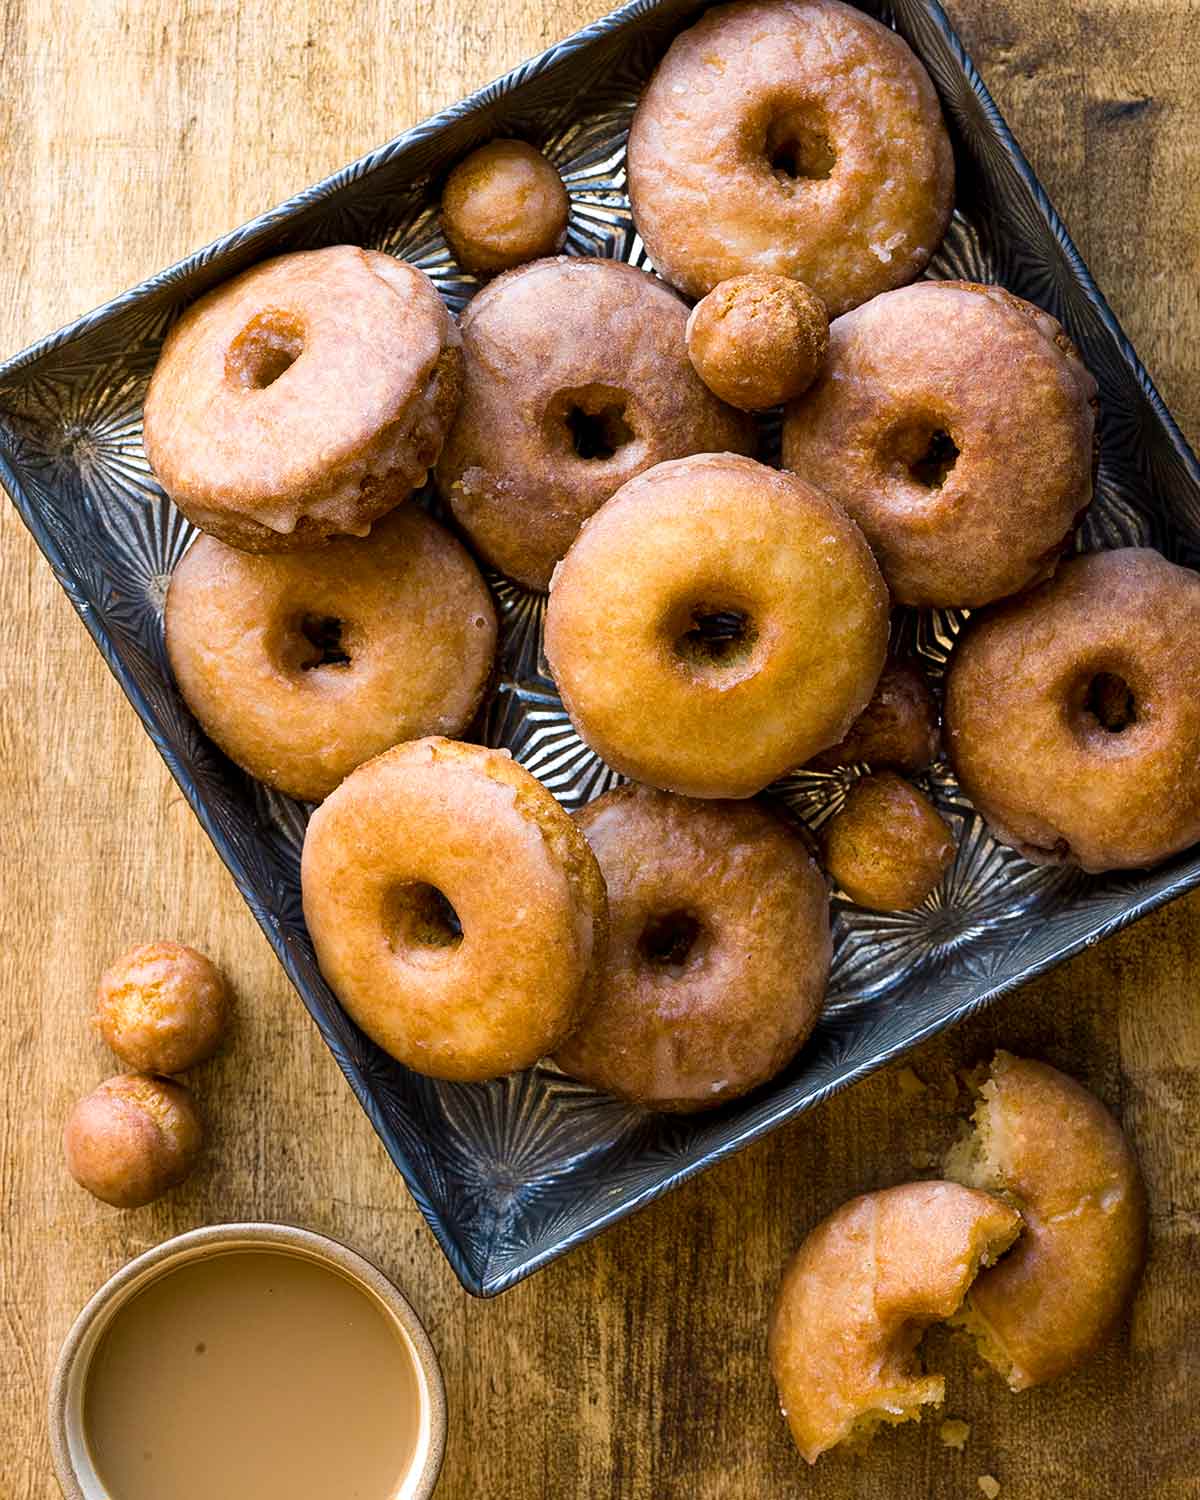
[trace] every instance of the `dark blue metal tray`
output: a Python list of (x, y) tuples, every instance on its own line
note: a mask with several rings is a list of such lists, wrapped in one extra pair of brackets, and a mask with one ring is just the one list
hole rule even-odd
[[(446, 169), (471, 147), (499, 133), (538, 140), (562, 169), (573, 203), (568, 250), (646, 263), (625, 196), (624, 139), (638, 91), (672, 35), (699, 12), (694, 0), (636, 0), (451, 108), (0, 366), (0, 478), (247, 900), (467, 1290), (491, 1296), (636, 1208), (997, 996), (1200, 883), (1200, 854), (1187, 853), (1150, 872), (1095, 878), (1030, 865), (993, 841), (943, 765), (933, 769), (928, 785), (959, 828), (959, 853), (941, 888), (915, 914), (867, 914), (836, 898), (836, 951), (828, 1010), (807, 1048), (781, 1077), (751, 1097), (704, 1118), (654, 1118), (596, 1095), (546, 1067), (480, 1087), (440, 1084), (412, 1075), (377, 1050), (346, 1018), (318, 973), (299, 907), (298, 860), (307, 810), (259, 787), (232, 767), (203, 737), (174, 688), (163, 649), (162, 606), (167, 580), (192, 533), (154, 484), (141, 449), (141, 400), (165, 332), (187, 302), (249, 264), (283, 250), (347, 241), (383, 249), (424, 267), (456, 310), (475, 288), (450, 257), (436, 223), (437, 186)], [(1082, 531), (1081, 547), (1147, 543), (1184, 562), (1200, 559), (1200, 469), (1096, 287), (935, 0), (900, 0), (893, 11), (875, 12), (906, 36), (935, 79), (954, 140), (960, 173), (956, 217), (929, 275), (999, 282), (1060, 318), (1099, 381), (1103, 414), (1098, 498)], [(540, 658), (541, 599), (493, 576), (503, 622), (502, 673), (482, 729), (489, 742), (506, 745), (569, 806), (578, 806), (616, 779), (573, 734)], [(844, 776), (794, 775), (771, 792), (813, 825), (840, 802)], [(937, 678), (962, 619), (943, 612), (907, 615), (900, 626)]]

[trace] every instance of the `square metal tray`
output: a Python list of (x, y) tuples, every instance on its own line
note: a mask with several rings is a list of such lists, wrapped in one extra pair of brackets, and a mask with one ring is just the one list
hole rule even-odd
[[(407, 1073), (356, 1031), (320, 977), (302, 919), (297, 864), (308, 809), (263, 789), (232, 767), (201, 734), (174, 687), (163, 650), (162, 607), (167, 581), (192, 532), (154, 483), (141, 448), (141, 401), (165, 331), (187, 302), (256, 260), (283, 250), (347, 241), (386, 250), (422, 266), (457, 310), (476, 287), (453, 263), (436, 224), (439, 179), (466, 150), (499, 133), (538, 141), (562, 169), (573, 202), (568, 250), (647, 263), (625, 197), (624, 137), (640, 88), (672, 35), (701, 10), (694, 0), (635, 0), (472, 96), (0, 366), (0, 478), (241, 890), (467, 1290), (493, 1295), (681, 1181), (912, 1047), (918, 1041), (1199, 883), (1200, 852), (1185, 853), (1154, 870), (1096, 878), (1031, 866), (993, 841), (942, 765), (928, 777), (932, 792), (959, 826), (959, 853), (940, 890), (915, 914), (869, 914), (835, 898), (836, 950), (827, 1010), (810, 1042), (787, 1072), (754, 1095), (703, 1118), (658, 1118), (618, 1105), (546, 1068), (479, 1086), (441, 1084)], [(1082, 529), (1081, 547), (1149, 543), (1179, 561), (1200, 562), (1200, 471), (935, 0), (898, 0), (894, 10), (873, 11), (905, 35), (935, 79), (955, 145), (959, 173), (956, 217), (929, 275), (999, 282), (1059, 317), (1100, 382), (1103, 436), (1097, 499)], [(487, 740), (505, 745), (571, 808), (616, 780), (573, 733), (539, 655), (541, 599), (493, 575), (503, 632), (500, 684), (483, 722)], [(799, 774), (771, 790), (810, 824), (820, 823), (843, 795), (845, 777)], [(937, 679), (961, 619), (945, 612), (905, 615), (900, 627)]]

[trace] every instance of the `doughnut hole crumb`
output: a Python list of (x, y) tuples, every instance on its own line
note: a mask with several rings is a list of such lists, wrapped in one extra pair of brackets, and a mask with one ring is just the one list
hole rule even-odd
[(442, 227), (449, 244), (460, 264), (475, 275), (488, 276), (557, 252), (564, 244), (570, 202), (558, 171), (543, 154), (521, 140), (494, 140), (469, 155), (451, 171), (442, 196)]
[(167, 941), (139, 945), (116, 960), (100, 978), (93, 1024), (109, 1048), (133, 1071), (174, 1075), (211, 1057), (222, 1041), (230, 1013), (230, 991), (222, 974), (208, 958), (182, 943)]
[(67, 1169), (77, 1183), (103, 1202), (122, 1209), (142, 1208), (185, 1180), (195, 1165), (203, 1143), (203, 1127), (190, 1091), (172, 1080), (133, 1072), (109, 1078), (77, 1104), (66, 1124), (63, 1142)]
[(686, 328), (687, 353), (697, 373), (712, 392), (730, 405), (749, 411), (765, 409), (800, 396), (813, 383), (828, 349), (829, 322), (824, 302), (802, 282), (778, 275), (746, 274), (723, 280), (694, 307)]
[(910, 661), (888, 661), (871, 701), (842, 740), (809, 762), (809, 769), (825, 771), (856, 764), (868, 764), (874, 769), (886, 767), (914, 775), (926, 770), (938, 756), (940, 745), (938, 712), (933, 693), (921, 669)]
[(952, 859), (955, 846), (950, 827), (925, 796), (894, 773), (886, 771), (860, 779), (849, 789), (843, 809), (828, 823), (825, 839), (826, 864), (831, 876), (852, 901), (874, 910), (908, 910), (919, 906), (936, 887)]
[(939, 1428), (939, 1437), (944, 1445), (957, 1451), (963, 1450), (970, 1433), (970, 1425), (961, 1419), (951, 1418), (942, 1422)]

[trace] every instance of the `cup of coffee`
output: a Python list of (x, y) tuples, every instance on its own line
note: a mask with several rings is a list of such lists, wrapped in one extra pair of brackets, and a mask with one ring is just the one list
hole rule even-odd
[(49, 1426), (54, 1463), (66, 1500), (211, 1500), (212, 1496), (253, 1496), (257, 1500), (326, 1500), (337, 1493), (372, 1500), (428, 1500), (437, 1482), (447, 1433), (443, 1381), (433, 1348), (411, 1305), (376, 1267), (341, 1244), (308, 1230), (277, 1224), (230, 1224), (203, 1228), (175, 1237), (129, 1262), (98, 1291), (76, 1319), (60, 1354), (51, 1387)]

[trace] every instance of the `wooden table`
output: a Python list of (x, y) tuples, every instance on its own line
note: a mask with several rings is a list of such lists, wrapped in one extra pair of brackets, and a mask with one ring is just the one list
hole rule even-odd
[[(443, 1358), (453, 1418), (443, 1500), (755, 1500), (977, 1496), (979, 1475), (996, 1475), (1006, 1500), (1085, 1495), (1160, 1500), (1200, 1496), (1196, 1409), (1200, 1399), (1200, 1016), (1192, 970), (1200, 954), (1200, 898), (1181, 903), (997, 1006), (974, 1022), (705, 1176), (491, 1304), (463, 1294), (242, 901), (10, 506), (0, 505), (0, 612), (9, 645), (0, 657), (0, 772), (5, 818), (0, 874), (0, 1500), (56, 1497), (43, 1420), (48, 1371), (72, 1316), (94, 1288), (131, 1255), (188, 1226), (237, 1217), (292, 1219), (343, 1238), (375, 1258), (414, 1299)], [(604, 0), (91, 0), (2, 0), (0, 352), (10, 352), (273, 203), (599, 14)], [(1017, 1399), (973, 1373), (968, 1352), (934, 1339), (950, 1379), (948, 1411), (972, 1424), (964, 1453), (946, 1449), (933, 1422), (889, 1436), (856, 1465), (832, 1456), (811, 1474), (796, 1460), (777, 1415), (764, 1362), (764, 1321), (780, 1265), (805, 1228), (851, 1193), (927, 1170), (953, 1127), (953, 1070), (999, 1044), (1045, 1056), (1089, 1081), (1120, 1111), (1140, 1150), (1153, 1201), (1153, 1258), (1127, 1334), (1079, 1377)], [(1200, 336), (1200, 116), (1194, 10), (1182, 0), (997, 0), (969, 7), (958, 0), (953, 19), (1189, 438), (1200, 439), (1194, 348)], [(60, 1128), (74, 1100), (115, 1068), (85, 1024), (97, 971), (127, 943), (175, 935), (209, 950), (237, 981), (240, 1014), (231, 1048), (195, 1076), (213, 1138), (206, 1164), (181, 1191), (137, 1214), (107, 1210), (72, 1184), (60, 1164)]]

